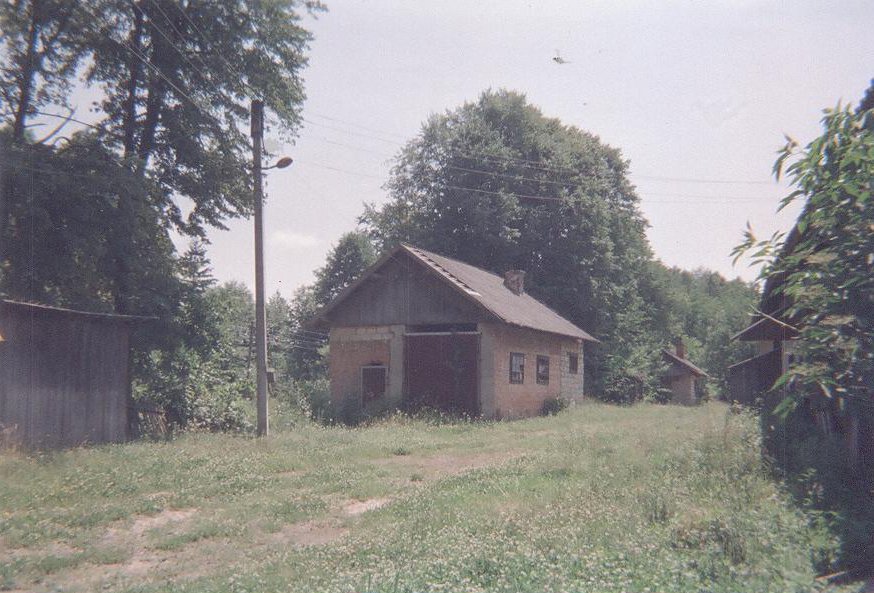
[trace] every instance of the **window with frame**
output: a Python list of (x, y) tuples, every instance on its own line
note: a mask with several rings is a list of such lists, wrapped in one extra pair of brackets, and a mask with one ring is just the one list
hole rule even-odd
[(510, 353), (509, 380), (510, 384), (520, 384), (524, 383), (524, 373), (525, 355), (522, 353)]
[(547, 385), (549, 382), (549, 357), (538, 355), (536, 358), (536, 383), (543, 385)]
[(387, 379), (387, 367), (383, 365), (368, 365), (361, 368), (361, 376), (362, 400), (364, 403), (384, 397), (386, 391)]
[(574, 352), (568, 352), (568, 372), (571, 374), (578, 374), (579, 370), (579, 354)]

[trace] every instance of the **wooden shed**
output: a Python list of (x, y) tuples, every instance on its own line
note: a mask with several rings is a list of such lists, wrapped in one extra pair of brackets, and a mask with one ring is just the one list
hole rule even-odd
[(546, 400), (560, 397), (573, 402), (583, 397), (584, 343), (597, 340), (524, 292), (524, 271), (508, 271), (503, 278), (474, 266), (402, 243), (384, 256), (321, 311), (312, 326), (330, 329), (330, 373), (332, 402), (336, 410), (355, 408), (370, 412), (394, 407), (423, 405), (449, 412), (494, 418), (523, 417), (540, 413)]
[(130, 393), (129, 347), (131, 322), (141, 318), (117, 315), (85, 312), (0, 299), (0, 425), (5, 441), (29, 448), (49, 449), (96, 443), (125, 441), (129, 435), (128, 408)]

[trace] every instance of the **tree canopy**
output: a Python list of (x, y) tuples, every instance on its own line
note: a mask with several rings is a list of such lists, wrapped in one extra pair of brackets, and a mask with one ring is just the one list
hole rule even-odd
[(544, 115), (520, 93), (502, 90), (484, 92), (477, 101), (429, 118), (418, 135), (401, 150), (387, 186), (390, 199), (383, 207), (368, 206), (362, 220), (365, 229), (385, 248), (403, 240), (500, 274), (509, 269), (525, 269), (529, 292), (605, 343), (589, 361), (602, 383), (595, 388), (610, 390), (622, 376), (646, 370), (629, 366), (630, 360), (651, 361), (658, 346), (657, 336), (650, 330), (651, 312), (645, 301), (647, 269), (652, 257), (645, 235), (646, 223), (638, 208), (639, 199), (626, 176), (628, 165), (618, 150), (602, 143), (597, 137)]

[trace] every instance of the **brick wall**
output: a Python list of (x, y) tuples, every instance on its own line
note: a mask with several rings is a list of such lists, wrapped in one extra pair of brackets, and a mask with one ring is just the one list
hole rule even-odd
[[(540, 332), (498, 324), (479, 324), (484, 337), (483, 342), (489, 349), (483, 348), (482, 357), (488, 358), (493, 370), (491, 381), (494, 395), (492, 401), (483, 398), (483, 416), (500, 418), (514, 418), (539, 415), (545, 400), (559, 396), (576, 401), (582, 397), (583, 365), (581, 346), (577, 340)], [(525, 367), (523, 384), (509, 383), (510, 352), (517, 352), (525, 355)], [(536, 380), (536, 361), (538, 355), (549, 357), (549, 384), (539, 384)], [(567, 352), (580, 352), (579, 375), (571, 375), (568, 370)], [(486, 369), (489, 364), (483, 364), (481, 368)]]

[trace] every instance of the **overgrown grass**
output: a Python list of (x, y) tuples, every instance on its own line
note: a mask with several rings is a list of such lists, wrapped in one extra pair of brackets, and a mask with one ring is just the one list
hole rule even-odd
[(29, 457), (16, 454), (0, 455), (0, 587), (52, 591), (263, 591), (803, 591), (815, 589), (813, 558), (832, 553), (837, 544), (825, 529), (813, 527), (762, 465), (756, 420), (715, 404), (692, 408), (640, 405), (628, 409), (589, 403), (551, 417), (514, 422), (438, 424), (396, 417), (357, 429), (293, 422), (263, 441), (240, 435), (187, 434), (168, 442), (132, 443)]

